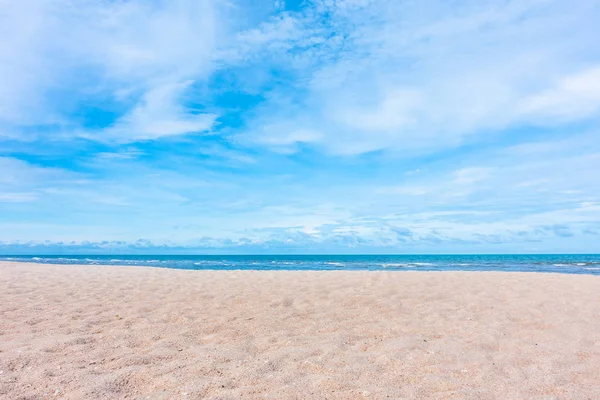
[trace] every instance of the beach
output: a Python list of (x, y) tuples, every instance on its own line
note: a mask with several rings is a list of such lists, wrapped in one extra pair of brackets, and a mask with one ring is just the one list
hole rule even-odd
[(600, 391), (600, 276), (539, 273), (480, 272), (356, 271), (193, 271), (144, 267), (56, 265), (0, 262), (0, 399), (498, 399), (599, 399)]

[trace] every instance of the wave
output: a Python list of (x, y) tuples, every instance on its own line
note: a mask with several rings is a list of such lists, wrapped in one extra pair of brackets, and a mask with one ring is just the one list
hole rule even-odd
[(113, 258), (120, 255), (91, 255), (71, 256), (65, 255), (47, 256), (16, 256), (0, 258), (0, 260), (16, 262), (30, 262), (58, 264), (117, 265), (157, 266), (185, 269), (212, 269), (216, 270), (227, 269), (258, 270), (402, 270), (457, 270), (474, 271), (478, 270), (548, 272), (600, 275), (600, 255), (580, 256), (519, 256), (503, 257), (481, 256), (477, 257), (457, 256), (429, 256), (410, 257), (396, 256), (372, 256), (349, 256), (338, 259), (325, 256), (312, 256), (308, 257), (296, 256), (285, 257), (257, 256), (232, 256), (226, 259), (197, 256), (192, 257), (166, 256), (155, 255), (153, 260), (148, 256), (122, 256), (125, 258)]
[(600, 263), (598, 262), (591, 261), (589, 262), (580, 262), (564, 263), (560, 263), (552, 264), (553, 266), (568, 267), (574, 267), (572, 266), (582, 267), (590, 265), (599, 265)]
[(416, 268), (420, 265), (416, 265), (416, 263), (384, 263), (379, 265), (382, 267), (385, 268)]

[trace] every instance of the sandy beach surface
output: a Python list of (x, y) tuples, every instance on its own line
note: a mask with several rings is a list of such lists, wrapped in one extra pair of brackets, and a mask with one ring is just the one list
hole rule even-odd
[(59, 266), (0, 262), (0, 399), (467, 399), (600, 399), (600, 277), (550, 274), (478, 272), (395, 272), (189, 271), (139, 267)]

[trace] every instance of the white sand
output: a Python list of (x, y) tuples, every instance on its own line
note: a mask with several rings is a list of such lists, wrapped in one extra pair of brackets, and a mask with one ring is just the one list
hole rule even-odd
[(0, 263), (0, 399), (55, 399), (363, 399), (600, 399), (600, 277), (522, 273), (454, 272), (298, 272), (188, 271), (131, 267), (62, 266)]

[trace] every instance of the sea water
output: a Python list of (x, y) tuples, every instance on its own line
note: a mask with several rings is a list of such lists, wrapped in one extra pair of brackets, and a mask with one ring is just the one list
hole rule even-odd
[(375, 270), (398, 271), (414, 270), (423, 271), (509, 271), (544, 272), (600, 275), (600, 255), (92, 255), (58, 255), (14, 256), (0, 256), (1, 261), (11, 261), (62, 264), (119, 265), (159, 267), (195, 270)]

